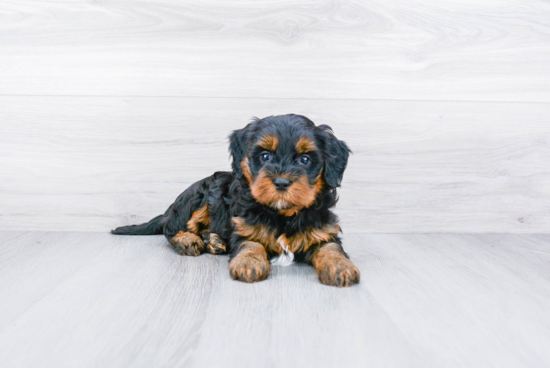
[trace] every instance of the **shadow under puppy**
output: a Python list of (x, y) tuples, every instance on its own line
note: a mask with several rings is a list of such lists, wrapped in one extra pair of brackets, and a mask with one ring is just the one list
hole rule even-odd
[(113, 234), (130, 235), (164, 234), (176, 250), (183, 255), (197, 256), (202, 253), (221, 254), (230, 253), (229, 273), (233, 279), (248, 282), (264, 280), (270, 273), (270, 263), (288, 265), (294, 260), (313, 264), (322, 283), (341, 287), (359, 283), (360, 273), (342, 249), (337, 216), (330, 210), (337, 202), (336, 188), (340, 185), (347, 162), (350, 150), (344, 142), (337, 139), (328, 125), (317, 126), (304, 116), (291, 114), (256, 119), (244, 128), (230, 134), (230, 151), (232, 158), (232, 172), (218, 172), (193, 184), (178, 197), (165, 213), (144, 224), (120, 227), (112, 231)]

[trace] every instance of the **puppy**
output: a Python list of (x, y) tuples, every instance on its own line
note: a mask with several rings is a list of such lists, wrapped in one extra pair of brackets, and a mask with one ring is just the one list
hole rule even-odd
[(113, 234), (130, 235), (164, 234), (174, 248), (182, 255), (197, 256), (203, 253), (218, 254), (230, 253), (229, 272), (233, 279), (250, 283), (267, 279), (271, 264), (288, 265), (294, 261), (312, 264), (316, 268), (319, 279), (323, 284), (345, 287), (359, 282), (360, 273), (343, 250), (339, 236), (340, 229), (337, 216), (330, 210), (337, 202), (336, 188), (340, 185), (350, 152), (348, 146), (333, 135), (330, 127), (326, 125), (317, 126), (304, 116), (291, 114), (254, 120), (244, 128), (233, 132), (229, 137), (232, 160), (232, 172), (218, 172), (193, 184), (178, 197), (165, 213), (144, 224), (120, 227), (112, 231)]

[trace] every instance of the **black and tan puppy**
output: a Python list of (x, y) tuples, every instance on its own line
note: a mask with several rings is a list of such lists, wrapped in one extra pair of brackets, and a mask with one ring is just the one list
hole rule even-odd
[(350, 151), (345, 143), (335, 138), (329, 126), (317, 126), (306, 117), (291, 114), (257, 119), (242, 129), (234, 131), (230, 136), (230, 152), (233, 159), (231, 172), (218, 172), (193, 184), (178, 197), (165, 213), (144, 224), (117, 228), (111, 233), (126, 235), (164, 234), (176, 250), (183, 255), (197, 256), (203, 253), (219, 254), (230, 253), (229, 273), (233, 279), (249, 282), (264, 280), (270, 273), (270, 262), (285, 265), (294, 261), (311, 263), (316, 269), (321, 282), (328, 285), (349, 286), (359, 282), (360, 273), (343, 250), (339, 236), (340, 229), (337, 217), (331, 210), (337, 200), (336, 189), (341, 182)]

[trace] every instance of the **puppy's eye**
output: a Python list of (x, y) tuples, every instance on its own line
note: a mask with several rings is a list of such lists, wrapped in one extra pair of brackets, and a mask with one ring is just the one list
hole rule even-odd
[(309, 164), (311, 159), (310, 158), (308, 155), (303, 155), (299, 157), (298, 162), (302, 165), (307, 165)]
[(260, 156), (261, 160), (265, 162), (270, 160), (271, 158), (271, 154), (268, 152), (262, 152)]

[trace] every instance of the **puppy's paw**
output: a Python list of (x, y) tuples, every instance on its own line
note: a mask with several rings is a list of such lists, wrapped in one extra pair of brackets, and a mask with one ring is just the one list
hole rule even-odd
[(206, 246), (206, 250), (208, 253), (215, 254), (222, 254), (227, 252), (227, 248), (226, 245), (219, 235), (213, 233), (209, 233), (209, 236), (208, 241)]
[(230, 261), (229, 268), (230, 276), (235, 280), (239, 280), (244, 282), (251, 283), (263, 280), (268, 277), (270, 270), (270, 266), (266, 256), (255, 254), (251, 252), (242, 252)]
[(319, 265), (317, 269), (320, 282), (327, 285), (342, 287), (347, 287), (360, 282), (360, 273), (356, 266), (348, 259), (342, 256), (327, 259)]
[(177, 252), (182, 255), (194, 256), (198, 256), (204, 252), (204, 243), (201, 238), (196, 235), (192, 233), (188, 232), (179, 231), (170, 242)]

